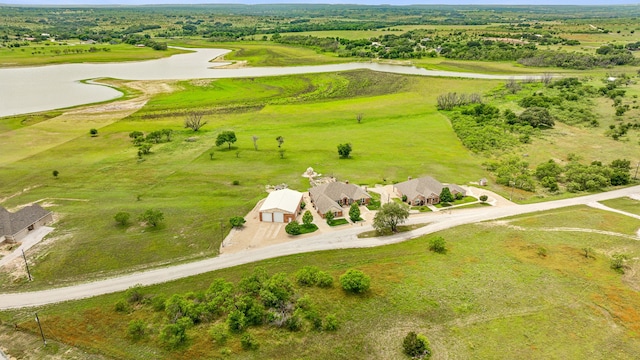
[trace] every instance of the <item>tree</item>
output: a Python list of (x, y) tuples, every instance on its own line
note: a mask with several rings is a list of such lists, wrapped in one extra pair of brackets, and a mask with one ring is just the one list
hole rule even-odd
[(529, 125), (535, 128), (552, 128), (555, 124), (554, 120), (547, 108), (541, 107), (531, 107), (526, 109), (522, 112), (518, 118), (519, 122), (524, 125)]
[(479, 198), (480, 201), (482, 202), (486, 202), (488, 200), (488, 196), (486, 195), (481, 195)]
[(139, 216), (139, 221), (144, 222), (145, 222), (149, 225), (155, 227), (161, 223), (164, 219), (164, 217), (163, 213), (158, 210), (151, 209), (147, 209), (144, 213)]
[(98, 130), (94, 128), (90, 129), (90, 134), (93, 138), (94, 137), (98, 135)]
[(219, 146), (225, 143), (229, 144), (228, 145), (229, 150), (230, 148), (232, 143), (235, 143), (237, 139), (234, 131), (224, 131), (217, 135), (216, 143), (215, 141), (216, 146)]
[(431, 357), (432, 353), (429, 344), (428, 340), (422, 335), (411, 331), (406, 336), (403, 341), (403, 350), (405, 354), (409, 356), (413, 359), (427, 359)]
[(338, 153), (340, 157), (340, 158), (344, 159), (349, 158), (350, 154), (352, 150), (352, 147), (350, 143), (345, 143), (347, 144), (339, 144), (338, 147)]
[(278, 136), (277, 138), (276, 136), (276, 140), (278, 143), (278, 144), (279, 149), (284, 142), (284, 138), (282, 136)]
[(286, 150), (284, 149), (279, 149), (280, 158), (283, 159), (284, 159), (284, 155)]
[(362, 120), (363, 116), (363, 113), (358, 113), (356, 116), (357, 123), (360, 124)]
[(355, 202), (351, 204), (349, 212), (349, 216), (352, 222), (356, 222), (360, 220), (360, 215), (361, 215), (359, 207), (357, 203), (358, 202)]
[(409, 211), (407, 207), (398, 203), (394, 201), (384, 204), (379, 210), (374, 217), (373, 222), (373, 226), (378, 232), (382, 232), (383, 230), (388, 228), (393, 232), (397, 232), (397, 228), (398, 224), (403, 223), (407, 219), (409, 215)]
[(184, 123), (185, 127), (185, 128), (189, 128), (196, 132), (203, 126), (208, 123), (206, 122), (208, 121), (202, 121), (203, 114), (199, 112), (190, 112), (187, 116)]
[(129, 133), (129, 137), (135, 141), (135, 139), (140, 137), (144, 137), (144, 133), (143, 133), (139, 131), (134, 131)]
[(334, 219), (334, 215), (333, 211), (329, 211), (325, 214), (324, 218), (325, 217), (327, 224), (331, 225), (331, 224)]
[(440, 236), (436, 236), (438, 237), (431, 238), (429, 241), (429, 250), (441, 254), (446, 253), (446, 240), (442, 237)]
[(339, 278), (340, 283), (343, 289), (347, 292), (359, 294), (366, 292), (370, 287), (370, 277), (361, 271), (360, 270), (350, 269), (344, 274)]
[(246, 222), (246, 220), (241, 216), (235, 216), (229, 219), (232, 226), (233, 227), (239, 227), (243, 226)]
[(234, 333), (241, 333), (245, 329), (246, 325), (246, 319), (244, 313), (236, 309), (229, 313), (227, 320), (227, 324), (230, 331)]
[(255, 150), (258, 151), (258, 148), (257, 141), (259, 138), (259, 137), (254, 135), (253, 134), (252, 139), (254, 146)]
[(299, 235), (301, 232), (300, 226), (298, 222), (294, 220), (293, 220), (286, 225), (285, 228), (286, 233), (290, 235)]
[(631, 164), (630, 160), (622, 159), (613, 160), (609, 166), (613, 169), (610, 180), (612, 186), (624, 185), (628, 184), (631, 180), (631, 176), (630, 172), (631, 168)]
[(59, 174), (59, 171), (57, 170), (53, 170), (52, 175), (55, 177), (53, 178), (57, 178)]
[(440, 196), (440, 201), (444, 203), (449, 203), (454, 201), (454, 198), (450, 191), (448, 187), (444, 187), (441, 191)]
[(130, 218), (130, 214), (127, 212), (118, 212), (114, 217), (115, 221), (121, 225), (124, 226), (126, 226)]
[(311, 225), (313, 221), (313, 217), (312, 213), (308, 210), (306, 210), (302, 218), (303, 223), (306, 227), (307, 226)]
[(156, 144), (161, 142), (163, 134), (162, 135), (162, 131), (158, 130), (159, 131), (153, 131), (149, 133), (146, 137), (146, 140), (150, 142), (156, 143)]

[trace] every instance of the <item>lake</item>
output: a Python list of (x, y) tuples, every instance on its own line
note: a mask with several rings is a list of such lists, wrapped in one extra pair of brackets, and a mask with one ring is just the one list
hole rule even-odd
[(128, 80), (176, 80), (206, 78), (262, 77), (267, 76), (343, 71), (361, 69), (415, 75), (494, 79), (503, 79), (514, 78), (519, 79), (530, 78), (532, 75), (494, 75), (427, 70), (410, 66), (383, 64), (371, 62), (360, 62), (326, 65), (286, 67), (249, 67), (233, 69), (218, 69), (214, 67), (225, 65), (229, 63), (213, 63), (209, 61), (230, 51), (223, 49), (187, 49), (194, 52), (175, 55), (167, 58), (136, 62), (68, 64), (33, 67), (5, 68), (0, 70), (0, 117), (63, 108), (113, 99), (122, 96), (120, 92), (107, 86), (83, 83), (82, 80), (101, 78), (114, 78)]

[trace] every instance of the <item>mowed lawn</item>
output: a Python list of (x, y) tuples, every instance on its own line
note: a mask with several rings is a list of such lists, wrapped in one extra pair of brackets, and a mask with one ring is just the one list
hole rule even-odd
[[(36, 281), (28, 284), (22, 276), (15, 279), (6, 274), (2, 275), (4, 288), (24, 290), (100, 277), (108, 274), (216, 255), (222, 239), (229, 230), (228, 218), (246, 214), (266, 194), (264, 186), (285, 183), (301, 192), (307, 190), (308, 184), (301, 175), (310, 165), (319, 173), (360, 184), (390, 183), (404, 180), (409, 176), (431, 175), (446, 182), (465, 183), (487, 176), (480, 165), (483, 160), (464, 149), (451, 129), (447, 119), (436, 111), (435, 100), (438, 94), (448, 91), (480, 91), (496, 86), (495, 81), (483, 81), (392, 76), (400, 85), (378, 82), (376, 73), (358, 71), (356, 75), (308, 75), (254, 80), (220, 80), (209, 85), (193, 86), (184, 92), (158, 97), (136, 115), (100, 128), (97, 138), (87, 133), (40, 153), (6, 165), (0, 169), (0, 198), (15, 195), (1, 204), (9, 208), (40, 200), (59, 216), (53, 240), (27, 252)], [(132, 131), (148, 132), (165, 128), (174, 129), (173, 141), (152, 146), (152, 153), (140, 161), (128, 135)], [(193, 109), (212, 111), (203, 117), (208, 123), (197, 133), (183, 129), (184, 116)], [(159, 228), (144, 227), (135, 218), (150, 207), (164, 212), (165, 220)], [(215, 147), (216, 135), (223, 130), (234, 130), (239, 140), (230, 147)], [(133, 218), (129, 227), (118, 226), (112, 217), (119, 211), (128, 211)], [(337, 145), (341, 143), (352, 143), (353, 150), (351, 159), (338, 159)], [(265, 92), (270, 87), (274, 95), (257, 102), (241, 94)], [(239, 94), (237, 102), (228, 97), (216, 102), (217, 95), (231, 92)], [(285, 138), (281, 156), (275, 139), (278, 135)], [(251, 142), (254, 135), (259, 137), (257, 152)], [(363, 113), (362, 123), (358, 124), (355, 117)], [(59, 170), (58, 178), (53, 177), (52, 170)], [(300, 88), (299, 82), (313, 85)], [(47, 136), (32, 141), (48, 141)], [(48, 120), (37, 123), (42, 127)]]
[[(375, 248), (330, 251), (290, 256), (218, 271), (165, 284), (145, 288), (141, 291), (148, 297), (162, 297), (206, 290), (213, 280), (220, 277), (235, 283), (257, 266), (264, 267), (268, 273), (286, 272), (292, 280), (294, 272), (311, 263), (332, 275), (336, 281), (332, 289), (298, 288), (297, 296), (309, 295), (320, 314), (334, 313), (340, 321), (337, 332), (313, 331), (306, 322), (301, 331), (293, 332), (268, 326), (250, 327), (247, 331), (255, 336), (260, 346), (256, 351), (241, 350), (240, 335), (232, 335), (225, 345), (215, 344), (207, 333), (209, 328), (224, 321), (224, 317), (197, 325), (187, 331), (187, 343), (177, 351), (165, 350), (157, 336), (167, 320), (163, 311), (155, 312), (150, 305), (138, 305), (129, 313), (117, 313), (113, 305), (126, 296), (122, 293), (51, 306), (37, 310), (50, 339), (120, 359), (182, 359), (205, 358), (260, 359), (300, 358), (311, 359), (402, 359), (402, 339), (410, 331), (422, 332), (430, 340), (435, 359), (449, 358), (498, 359), (614, 359), (635, 359), (640, 351), (640, 300), (637, 261), (630, 261), (624, 275), (610, 269), (609, 256), (623, 252), (633, 259), (640, 254), (639, 241), (619, 236), (580, 232), (539, 232), (535, 224), (544, 217), (549, 227), (563, 227), (565, 212), (561, 210), (521, 216), (515, 219), (525, 231), (496, 222), (462, 226), (432, 235), (445, 237), (448, 251), (444, 255), (428, 251), (429, 236), (393, 245)], [(609, 226), (616, 222), (621, 228), (640, 227), (640, 220), (585, 207), (577, 207), (584, 217), (574, 217), (573, 228), (617, 232)], [(347, 295), (338, 287), (337, 278), (351, 267), (361, 270), (371, 277), (371, 291), (361, 296)], [(30, 310), (0, 313), (1, 320), (28, 330), (35, 340), (38, 332)], [(143, 340), (133, 341), (127, 335), (128, 322), (141, 319), (147, 327)], [(593, 258), (584, 258), (581, 248), (593, 248)], [(20, 354), (19, 344), (10, 345)], [(10, 332), (13, 328), (5, 327), (3, 331)]]

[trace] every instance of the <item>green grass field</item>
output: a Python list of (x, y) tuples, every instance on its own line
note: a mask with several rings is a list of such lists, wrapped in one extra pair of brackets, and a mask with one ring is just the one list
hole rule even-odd
[[(445, 92), (489, 91), (499, 86), (502, 81), (412, 77), (363, 70), (333, 74), (316, 74), (261, 78), (183, 81), (177, 84), (178, 91), (155, 96), (139, 111), (120, 121), (102, 117), (6, 118), (0, 122), (2, 145), (13, 157), (5, 158), (0, 173), (0, 198), (11, 197), (2, 204), (9, 208), (37, 200), (49, 205), (61, 217), (52, 236), (57, 239), (53, 244), (32, 250), (36, 282), (26, 283), (23, 277), (13, 278), (2, 272), (2, 287), (8, 289), (30, 289), (100, 277), (108, 274), (216, 255), (221, 241), (229, 228), (228, 218), (246, 214), (265, 194), (264, 185), (284, 183), (297, 190), (305, 191), (309, 185), (300, 175), (309, 165), (321, 173), (360, 184), (389, 184), (414, 176), (431, 175), (445, 182), (464, 184), (490, 175), (480, 166), (486, 159), (465, 149), (454, 134), (447, 118), (435, 108), (436, 96)], [(583, 158), (609, 162), (635, 145), (605, 138), (600, 128), (579, 128), (560, 125), (547, 136), (517, 150), (529, 154), (532, 164), (551, 158), (562, 158), (579, 146)], [(169, 127), (175, 131), (173, 142), (154, 145), (152, 154), (139, 161), (128, 134), (133, 131), (149, 132)], [(166, 221), (158, 229), (142, 227), (134, 218), (150, 207), (165, 212)], [(201, 110), (207, 123), (198, 134), (182, 128), (186, 113)], [(234, 130), (239, 140), (231, 148), (215, 146), (215, 137), (222, 130)], [(128, 228), (118, 227), (112, 217), (119, 211), (130, 211), (134, 220)], [(338, 159), (337, 144), (350, 142), (354, 148), (350, 159)], [(536, 201), (568, 195), (533, 197), (531, 193), (515, 192), (514, 200)], [(566, 130), (582, 134), (571, 142), (563, 141)], [(90, 137), (87, 130), (93, 127), (99, 128), (99, 137)], [(284, 136), (282, 156), (275, 139)], [(254, 150), (252, 136), (258, 136), (258, 151)], [(509, 196), (507, 190), (493, 185), (494, 190)], [(53, 170), (61, 172), (57, 179), (51, 175)], [(363, 114), (362, 123), (356, 121), (357, 114)], [(30, 147), (19, 146), (28, 140)]]
[[(3, 272), (2, 287), (6, 289), (30, 289), (100, 277), (107, 274), (216, 255), (222, 238), (229, 229), (228, 218), (237, 215), (244, 215), (265, 195), (264, 185), (286, 183), (293, 188), (304, 191), (309, 186), (300, 175), (309, 166), (324, 174), (362, 184), (389, 183), (428, 174), (448, 182), (463, 183), (487, 176), (481, 165), (482, 159), (472, 155), (460, 145), (446, 118), (437, 112), (434, 105), (436, 94), (446, 90), (462, 91), (468, 87), (489, 89), (497, 85), (495, 81), (432, 79), (358, 71), (348, 73), (194, 82), (183, 82), (184, 91), (158, 96), (137, 113), (123, 120), (100, 126), (98, 137), (91, 137), (83, 127), (99, 127), (92, 123), (49, 120), (4, 133), (8, 150), (17, 139), (13, 132), (24, 132), (34, 144), (49, 144), (55, 134), (37, 129), (54, 125), (59, 133), (69, 133), (64, 142), (3, 166), (0, 170), (0, 197), (16, 195), (2, 204), (9, 208), (41, 199), (61, 217), (52, 236), (58, 239), (53, 244), (31, 252), (35, 282), (27, 284), (23, 278), (14, 279)], [(155, 145), (141, 163), (127, 134), (132, 131), (148, 132), (170, 127), (175, 133), (173, 142)], [(134, 219), (149, 207), (165, 212), (166, 222), (158, 229), (143, 227)], [(185, 114), (193, 109), (210, 110), (204, 119), (210, 122), (197, 133), (182, 128)], [(223, 130), (233, 130), (239, 139), (231, 148), (214, 146), (216, 135)], [(112, 217), (119, 211), (131, 212), (134, 222), (127, 228), (118, 227)], [(351, 142), (354, 149), (349, 160), (338, 159), (337, 144)], [(284, 160), (279, 157), (276, 136), (284, 136)], [(251, 138), (259, 136), (259, 151), (255, 151)], [(362, 124), (355, 121), (358, 113), (363, 113)], [(53, 170), (61, 172), (57, 179), (51, 175)], [(197, 141), (187, 142), (193, 136)]]
[[(247, 330), (257, 337), (261, 347), (256, 351), (243, 351), (240, 346), (239, 335), (232, 335), (225, 346), (215, 345), (206, 333), (212, 322), (198, 325), (188, 331), (186, 346), (177, 351), (167, 351), (160, 346), (157, 336), (165, 317), (162, 312), (154, 312), (149, 305), (137, 306), (131, 314), (115, 313), (113, 304), (124, 297), (122, 293), (51, 306), (37, 310), (50, 342), (62, 342), (85, 350), (123, 359), (159, 358), (164, 359), (215, 358), (252, 359), (277, 359), (285, 357), (312, 359), (340, 359), (401, 358), (401, 339), (410, 331), (422, 332), (429, 338), (436, 358), (512, 359), (517, 358), (540, 359), (557, 358), (634, 359), (640, 350), (640, 297), (637, 291), (640, 285), (636, 261), (629, 261), (627, 274), (621, 275), (608, 267), (611, 253), (625, 253), (632, 257), (640, 255), (639, 241), (615, 236), (577, 232), (539, 232), (534, 225), (541, 216), (549, 220), (544, 224), (551, 227), (562, 226), (566, 210), (517, 217), (518, 224), (530, 232), (503, 226), (469, 225), (437, 233), (446, 239), (448, 251), (443, 255), (428, 251), (429, 236), (394, 245), (375, 248), (332, 251), (290, 256), (215, 272), (143, 289), (148, 296), (167, 296), (205, 289), (218, 276), (235, 283), (257, 265), (264, 267), (269, 273), (284, 272), (291, 274), (308, 264), (314, 264), (336, 278), (350, 268), (360, 269), (372, 277), (372, 289), (364, 296), (346, 296), (336, 283), (332, 289), (304, 288), (298, 290), (298, 297), (308, 293), (320, 313), (335, 313), (341, 323), (337, 332), (316, 332), (306, 327), (298, 333), (275, 329), (269, 326), (253, 327)], [(572, 227), (610, 231), (640, 226), (640, 220), (579, 206), (582, 217), (573, 217)], [(2, 321), (10, 324), (17, 323), (35, 338), (38, 329), (32, 318), (33, 310), (0, 313)], [(148, 327), (148, 336), (136, 343), (127, 337), (126, 325), (133, 319), (142, 319)], [(585, 258), (580, 250), (589, 246), (595, 250), (595, 258)], [(0, 332), (13, 332), (13, 328), (6, 326)], [(546, 256), (539, 255), (539, 248), (546, 248)], [(620, 228), (608, 226), (613, 224), (622, 224)], [(223, 348), (230, 352), (222, 356)]]
[(620, 210), (634, 214), (640, 215), (640, 201), (630, 198), (626, 197), (624, 198), (614, 199), (601, 202), (602, 204), (612, 208)]
[[(82, 44), (58, 45), (57, 43), (37, 44), (15, 48), (0, 47), (0, 67), (29, 66), (70, 63), (86, 63), (136, 61), (156, 59), (186, 52), (184, 50), (172, 49), (171, 48), (164, 51), (158, 51), (145, 47), (137, 47), (133, 45), (123, 44), (112, 45), (108, 44), (98, 44), (92, 45)], [(99, 51), (91, 52), (86, 52), (91, 48), (101, 49)], [(75, 52), (63, 53), (70, 50), (73, 51), (85, 51), (80, 53)], [(108, 51), (102, 51), (102, 49), (108, 49)]]

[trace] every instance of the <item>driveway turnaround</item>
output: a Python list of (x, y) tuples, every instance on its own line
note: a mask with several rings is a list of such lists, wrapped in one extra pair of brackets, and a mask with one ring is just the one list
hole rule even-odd
[(30, 307), (86, 298), (125, 290), (135, 285), (149, 285), (162, 283), (221, 269), (287, 255), (326, 250), (372, 247), (396, 243), (453, 227), (511, 216), (577, 205), (584, 205), (594, 202), (628, 196), (640, 196), (640, 186), (636, 186), (617, 190), (574, 198), (533, 204), (485, 208), (461, 209), (451, 213), (440, 212), (414, 216), (408, 219), (407, 224), (427, 223), (427, 225), (418, 229), (389, 236), (370, 238), (358, 238), (356, 234), (372, 230), (371, 226), (355, 226), (344, 230), (257, 249), (228, 254), (195, 262), (140, 272), (77, 285), (32, 292), (0, 294), (0, 310)]

